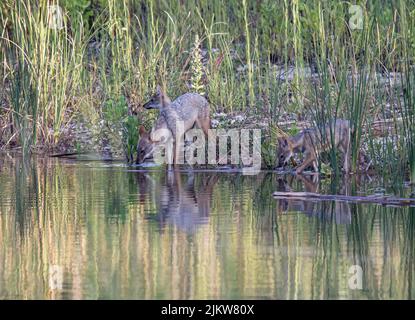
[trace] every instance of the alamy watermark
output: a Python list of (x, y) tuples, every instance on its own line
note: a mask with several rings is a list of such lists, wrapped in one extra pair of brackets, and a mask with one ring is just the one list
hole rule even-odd
[(158, 164), (179, 164), (200, 165), (204, 164), (215, 165), (241, 165), (242, 169), (242, 173), (247, 175), (259, 173), (262, 161), (261, 154), (261, 129), (209, 129), (207, 136), (203, 130), (199, 129), (193, 129), (189, 130), (184, 134), (184, 125), (182, 121), (176, 121), (176, 127), (175, 138), (174, 140), (170, 130), (165, 128), (154, 130), (151, 134), (153, 141), (159, 141), (154, 144), (153, 155), (154, 162)]
[(363, 270), (361, 266), (357, 265), (353, 265), (349, 268), (348, 272), (350, 276), (351, 275), (348, 279), (348, 285), (349, 289), (354, 290), (362, 290), (363, 288)]
[(48, 5), (47, 10), (47, 17), (48, 27), (52, 29), (56, 29), (59, 30), (63, 28), (64, 26), (63, 16), (63, 12), (62, 8), (58, 5)]
[(351, 30), (362, 30), (363, 28), (363, 18), (364, 18), (362, 6), (358, 5), (350, 5), (348, 11), (349, 15), (350, 15), (348, 23)]
[(49, 286), (50, 290), (62, 290), (63, 286), (63, 270), (62, 266), (58, 265), (50, 265), (49, 270)]

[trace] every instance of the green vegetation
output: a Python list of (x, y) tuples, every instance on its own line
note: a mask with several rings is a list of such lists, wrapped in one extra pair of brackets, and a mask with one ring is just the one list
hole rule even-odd
[[(285, 0), (241, 1), (196, 0), (191, 2), (175, 1), (127, 0), (65, 1), (4, 0), (0, 6), (0, 104), (0, 144), (2, 148), (19, 146), (26, 152), (40, 147), (52, 149), (66, 141), (69, 149), (80, 142), (67, 140), (67, 129), (83, 123), (99, 136), (106, 103), (125, 96), (128, 116), (137, 115), (137, 122), (149, 126), (155, 115), (142, 110), (141, 106), (152, 93), (158, 83), (165, 86), (170, 96), (175, 97), (191, 89), (207, 94), (215, 111), (231, 114), (241, 112), (251, 115), (262, 115), (268, 122), (267, 128), (274, 128), (279, 121), (292, 120), (295, 128), (297, 120), (304, 119), (319, 127), (332, 118), (346, 118), (352, 122), (352, 154), (354, 170), (359, 164), (359, 150), (363, 145), (376, 169), (383, 173), (398, 173), (403, 176), (411, 171), (411, 180), (415, 180), (413, 63), (415, 46), (415, 2), (399, 0), (389, 1), (380, 0), (356, 1), (357, 8), (345, 1), (289, 1)], [(373, 122), (387, 118), (392, 121), (393, 135), (379, 135), (373, 128)], [(128, 145), (136, 140), (128, 132), (137, 126), (131, 118), (124, 124), (129, 128), (122, 144), (129, 159), (132, 155)], [(47, 7), (54, 3), (60, 6), (64, 15), (62, 21)], [(329, 152), (329, 162), (333, 172), (337, 170), (336, 151)], [(272, 131), (264, 135), (272, 138)]]
[(134, 161), (134, 154), (138, 141), (138, 121), (136, 117), (128, 114), (128, 106), (124, 96), (115, 101), (111, 99), (106, 102), (103, 107), (103, 113), (107, 129), (107, 139), (112, 141), (111, 145), (117, 145), (117, 141), (122, 143), (122, 149), (124, 150), (126, 159), (129, 163)]

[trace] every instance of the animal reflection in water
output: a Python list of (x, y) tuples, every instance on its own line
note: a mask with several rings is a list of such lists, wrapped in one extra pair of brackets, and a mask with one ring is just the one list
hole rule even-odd
[[(283, 199), (278, 199), (278, 213), (295, 212), (301, 212), (311, 217), (317, 217), (321, 220), (338, 224), (350, 224), (352, 217), (351, 207), (350, 203), (335, 201), (322, 201)], [(302, 183), (304, 192), (319, 193), (319, 183), (317, 175), (309, 176), (296, 175), (296, 179)], [(290, 186), (295, 178), (291, 176), (288, 181), (282, 178), (278, 178), (277, 191), (289, 192), (292, 191)], [(349, 187), (351, 185), (345, 181), (343, 182), (341, 188), (340, 193), (346, 195), (350, 193)]]
[(154, 198), (157, 208), (157, 215), (148, 217), (158, 219), (161, 229), (163, 229), (168, 225), (173, 226), (187, 233), (193, 233), (199, 226), (208, 222), (211, 206), (213, 189), (217, 182), (219, 177), (216, 173), (211, 173), (207, 174), (203, 173), (184, 173), (174, 170), (174, 172), (170, 172), (159, 181), (155, 181), (152, 177), (144, 173), (138, 173), (139, 192), (140, 194), (139, 198), (140, 202), (145, 202), (148, 195)]

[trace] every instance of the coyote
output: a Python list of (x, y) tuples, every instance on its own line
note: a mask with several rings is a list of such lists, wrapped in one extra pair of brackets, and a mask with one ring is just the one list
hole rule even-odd
[(304, 155), (304, 159), (301, 165), (296, 170), (296, 174), (301, 174), (308, 166), (312, 165), (315, 171), (318, 171), (317, 159), (320, 152), (329, 150), (331, 146), (331, 136), (334, 135), (333, 140), (334, 144), (333, 147), (339, 149), (343, 156), (343, 169), (347, 174), (350, 169), (350, 124), (348, 120), (338, 119), (330, 125), (326, 125), (322, 133), (316, 128), (306, 129), (294, 136), (282, 137), (278, 137), (278, 148), (277, 152), (278, 158), (278, 167), (286, 165), (294, 153), (301, 153)]
[[(175, 151), (176, 150), (176, 144), (189, 129), (193, 128), (195, 124), (208, 136), (208, 132), (211, 123), (210, 118), (210, 109), (208, 101), (203, 97), (196, 93), (187, 93), (180, 96), (172, 102), (158, 85), (156, 94), (148, 102), (144, 104), (144, 108), (149, 109), (159, 109), (160, 113), (151, 134), (146, 133), (144, 128), (140, 128), (140, 140), (138, 144), (138, 151), (137, 163), (141, 163), (152, 158), (155, 143), (173, 143)], [(154, 133), (161, 129), (162, 134), (155, 138)], [(173, 158), (173, 163), (175, 163), (176, 155), (176, 151)]]
[(139, 136), (140, 136), (137, 147), (137, 156), (136, 163), (141, 164), (145, 162), (149, 162), (153, 161), (153, 157), (154, 149), (156, 144), (160, 145), (162, 144), (166, 145), (165, 151), (169, 154), (166, 154), (167, 160), (172, 158), (171, 150), (170, 146), (172, 145), (173, 141), (172, 142), (173, 136), (168, 128), (164, 117), (160, 116), (156, 121), (151, 131), (152, 132), (147, 132), (144, 126), (141, 125), (139, 129)]

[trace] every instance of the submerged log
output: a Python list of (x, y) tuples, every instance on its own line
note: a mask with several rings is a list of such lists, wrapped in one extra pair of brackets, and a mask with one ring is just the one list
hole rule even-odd
[(61, 157), (76, 156), (81, 154), (78, 152), (70, 152), (68, 153), (64, 153), (52, 154), (48, 156), (50, 157)]
[(330, 195), (307, 192), (279, 192), (277, 191), (273, 193), (273, 197), (277, 199), (282, 199), (318, 201), (339, 201), (348, 202), (367, 203), (371, 203), (385, 205), (408, 206), (415, 206), (415, 198), (402, 198), (391, 196), (376, 195), (364, 196), (358, 196), (336, 195)]

